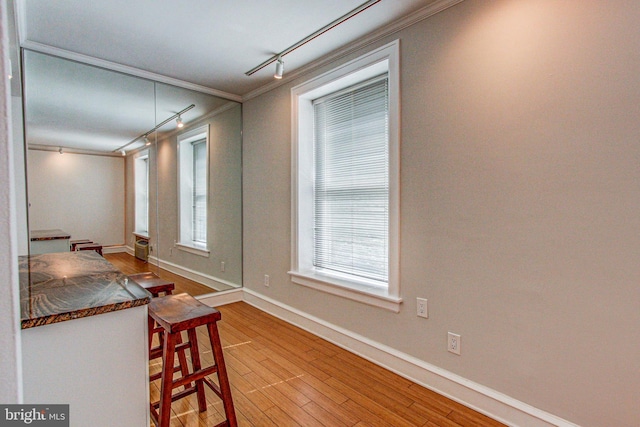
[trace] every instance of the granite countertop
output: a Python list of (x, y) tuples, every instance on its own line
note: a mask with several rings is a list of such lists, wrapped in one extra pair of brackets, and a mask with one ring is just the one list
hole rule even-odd
[(94, 251), (80, 251), (76, 252), (62, 252), (19, 257), (21, 323), (22, 329), (45, 325), (144, 305), (150, 302), (151, 294), (126, 276)]
[(53, 229), (49, 230), (32, 230), (30, 233), (30, 240), (33, 241), (56, 240), (61, 239), (70, 239), (70, 234), (60, 229)]

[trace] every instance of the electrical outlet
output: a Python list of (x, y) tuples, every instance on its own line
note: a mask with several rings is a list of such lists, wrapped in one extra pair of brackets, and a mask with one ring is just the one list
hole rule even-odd
[(448, 351), (457, 355), (460, 355), (461, 340), (461, 336), (457, 334), (450, 332), (448, 332), (448, 340), (447, 349)]
[(270, 286), (269, 279), (270, 281), (269, 275), (266, 275), (265, 273), (264, 278), (264, 285), (265, 287), (269, 287)]
[(417, 316), (419, 317), (428, 318), (428, 312), (427, 299), (423, 298), (417, 298)]

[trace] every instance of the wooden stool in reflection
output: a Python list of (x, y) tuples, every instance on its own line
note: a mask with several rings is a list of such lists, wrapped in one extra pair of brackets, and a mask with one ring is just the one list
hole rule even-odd
[(70, 251), (74, 251), (76, 250), (76, 246), (80, 244), (90, 243), (94, 243), (91, 240), (87, 239), (77, 239), (75, 240), (70, 240)]
[(93, 242), (94, 243), (86, 243), (76, 244), (75, 249), (76, 251), (89, 250), (93, 250), (97, 252), (98, 254), (103, 255), (102, 250), (103, 248), (101, 244)]
[[(196, 392), (199, 411), (204, 412), (207, 408), (204, 386), (205, 384), (222, 399), (226, 420), (216, 426), (236, 427), (237, 423), (218, 330), (217, 323), (222, 317), (219, 311), (200, 302), (188, 294), (182, 293), (152, 299), (149, 305), (149, 314), (163, 330), (164, 340), (162, 351), (163, 365), (161, 376), (160, 401), (151, 404), (151, 416), (157, 427), (169, 427), (172, 402)], [(201, 365), (196, 330), (197, 326), (206, 326), (215, 364), (204, 369)], [(188, 349), (191, 357), (192, 373), (184, 372), (182, 367), (174, 368), (175, 352), (182, 353)], [(180, 338), (182, 330), (187, 332), (188, 340), (181, 344)], [(212, 382), (207, 376), (217, 374), (219, 386)], [(174, 379), (174, 372), (181, 370), (182, 377)], [(173, 389), (184, 386), (184, 390), (173, 394)]]

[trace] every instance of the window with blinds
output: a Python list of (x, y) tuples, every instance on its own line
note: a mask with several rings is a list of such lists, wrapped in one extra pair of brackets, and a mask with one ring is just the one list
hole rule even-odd
[(192, 143), (193, 147), (193, 182), (192, 205), (192, 238), (194, 242), (206, 244), (207, 226), (207, 187), (206, 179), (207, 175), (206, 142), (206, 138)]
[(207, 241), (208, 167), (208, 126), (203, 126), (186, 132), (178, 136), (178, 169), (179, 235), (178, 248), (197, 255), (208, 256)]
[(388, 282), (389, 238), (389, 101), (388, 78), (385, 74), (313, 101), (314, 119), (314, 245), (313, 264), (316, 269), (359, 277), (378, 282)]
[(292, 205), (291, 268), (288, 273), (293, 283), (321, 292), (398, 312), (401, 304), (399, 264), (400, 186), (400, 83), (399, 75), (400, 41), (395, 40), (291, 88), (292, 122)]

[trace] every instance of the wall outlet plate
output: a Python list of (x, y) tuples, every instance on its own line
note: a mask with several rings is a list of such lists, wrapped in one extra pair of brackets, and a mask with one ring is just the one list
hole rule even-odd
[(419, 317), (428, 318), (428, 310), (427, 299), (425, 298), (417, 298), (417, 316)]
[(447, 350), (452, 353), (457, 354), (455, 355), (460, 355), (461, 340), (461, 336), (457, 334), (450, 332), (448, 332)]

